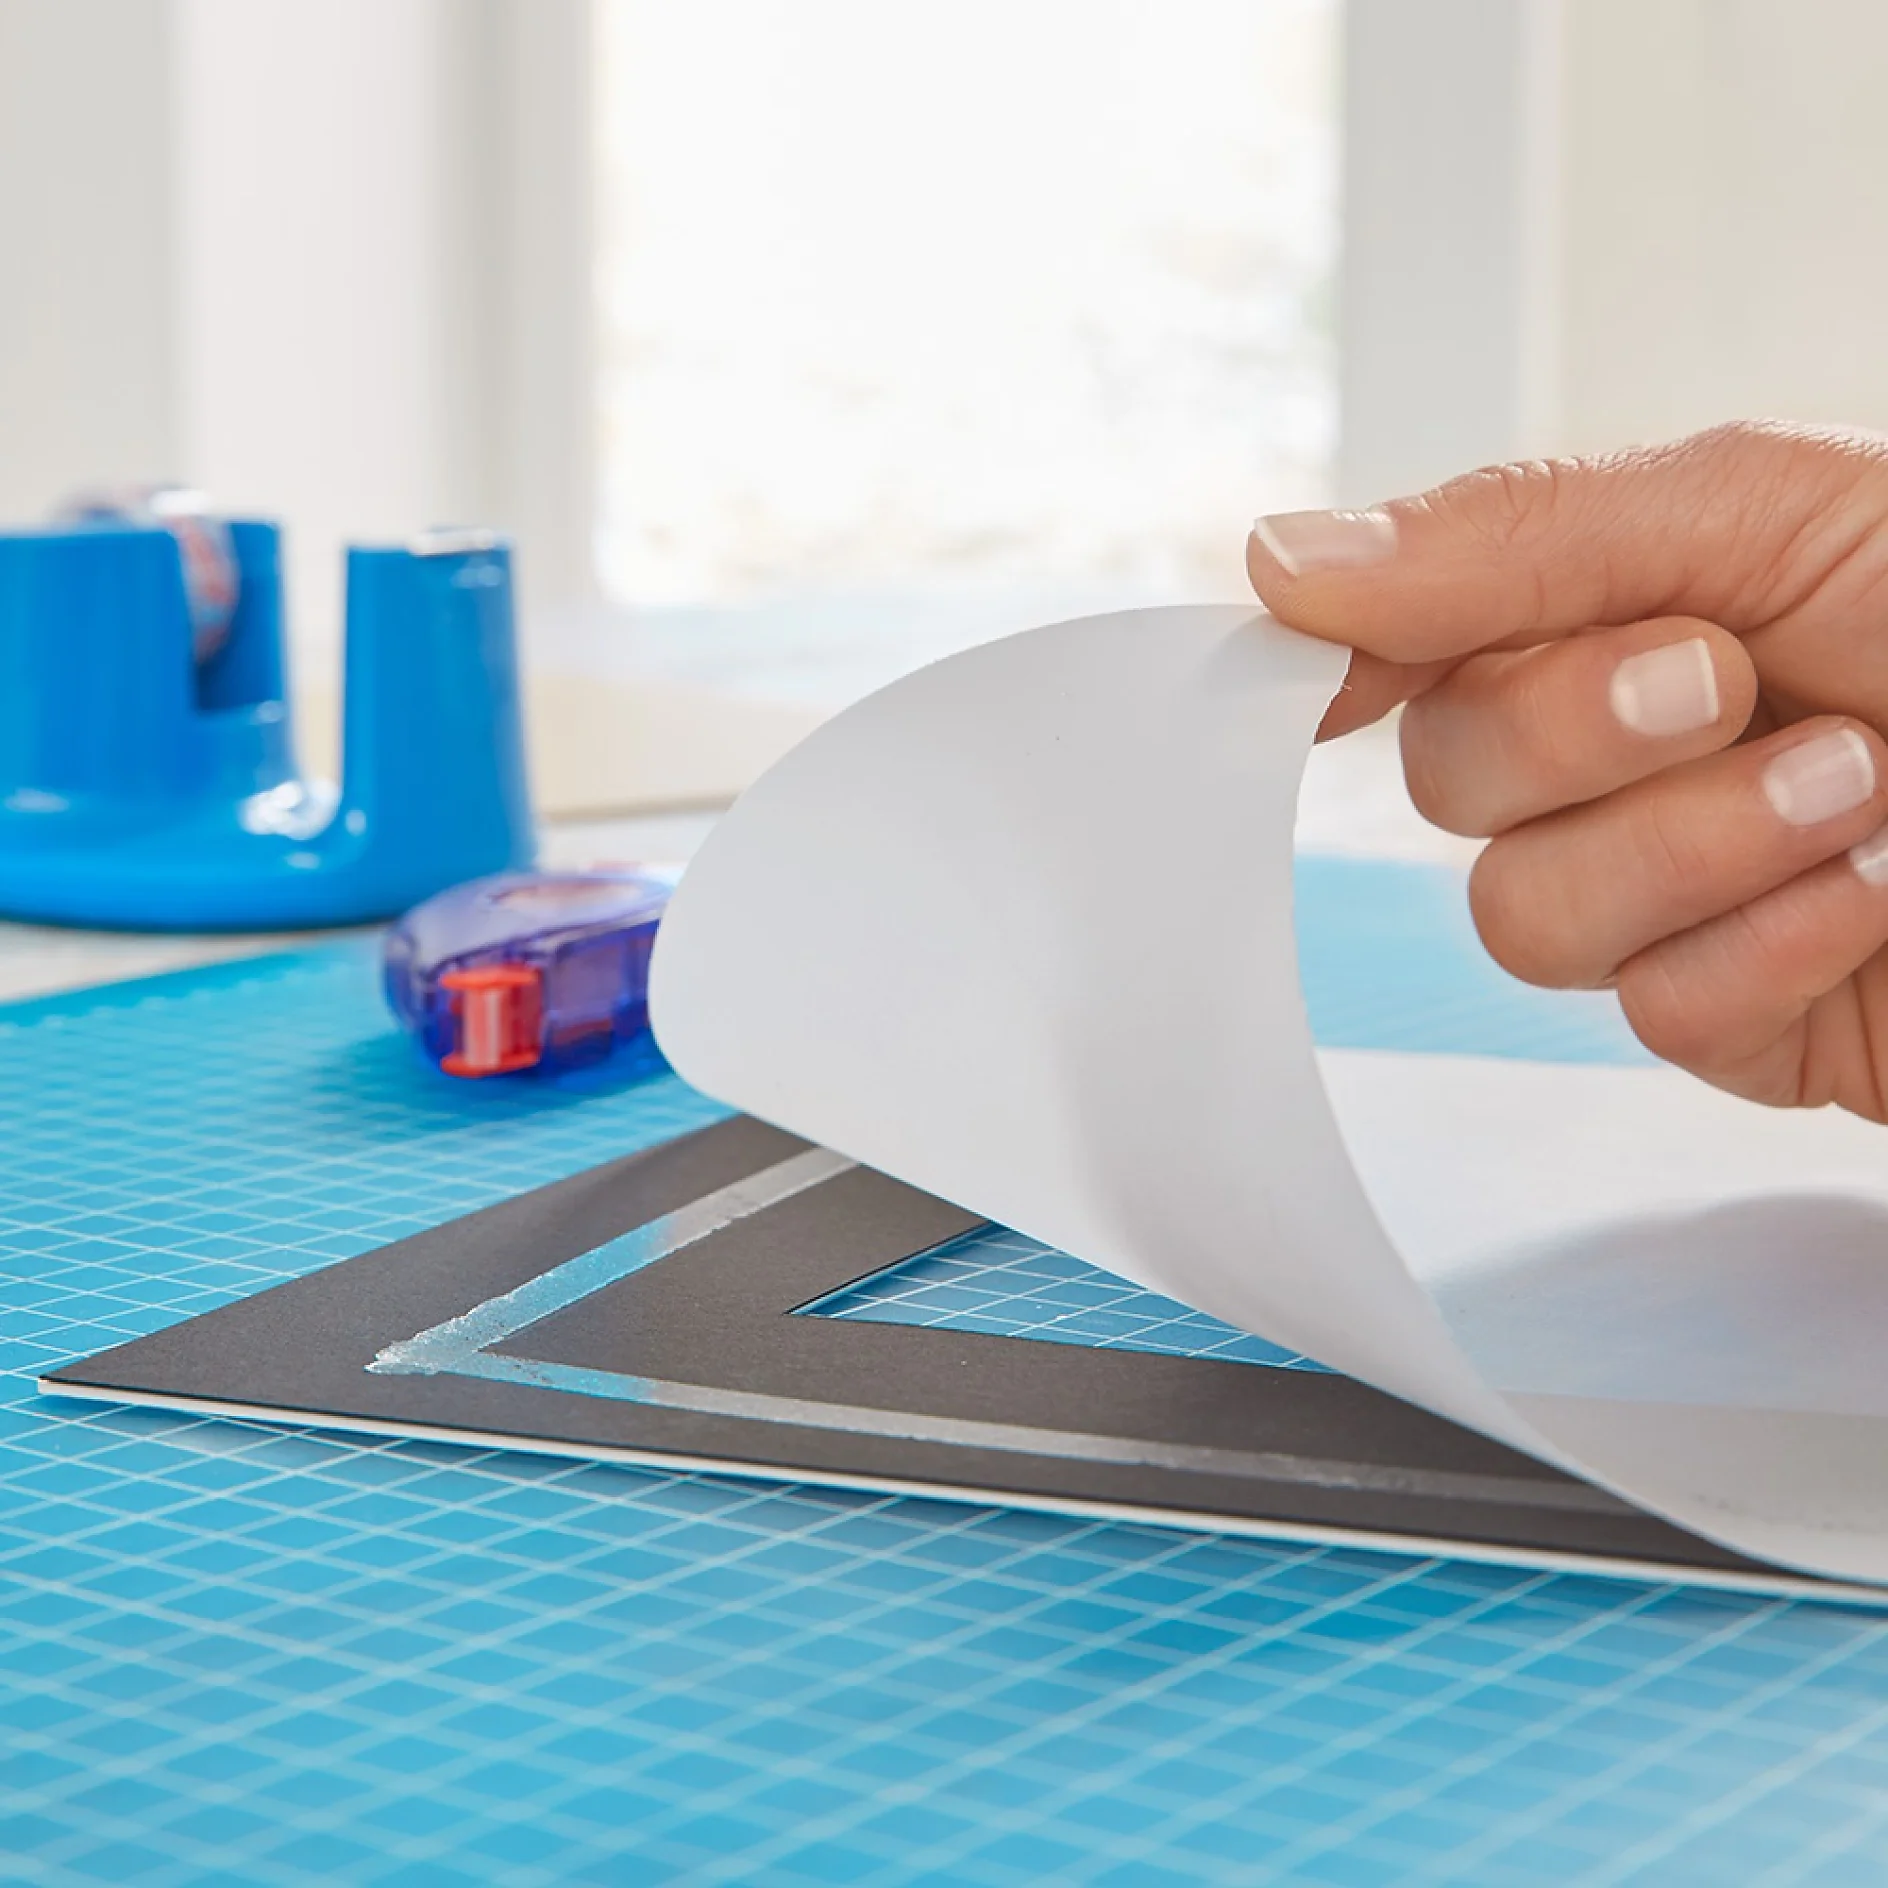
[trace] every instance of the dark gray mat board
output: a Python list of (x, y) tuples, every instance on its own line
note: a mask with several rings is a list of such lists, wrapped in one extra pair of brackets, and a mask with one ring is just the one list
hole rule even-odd
[(1490, 1557), (1735, 1578), (1775, 1574), (1507, 1447), (1341, 1376), (911, 1326), (792, 1315), (800, 1307), (983, 1223), (979, 1217), (740, 1117), (519, 1197), (49, 1373), (45, 1391), (590, 1455), (1133, 1514), (1189, 1526), (1353, 1538)]

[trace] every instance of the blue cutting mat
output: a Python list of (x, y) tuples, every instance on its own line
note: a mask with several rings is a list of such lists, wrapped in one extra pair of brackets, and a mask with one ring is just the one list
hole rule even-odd
[[(451, 1085), (417, 1066), (384, 1024), (363, 950), (341, 947), (0, 1010), (0, 1878), (36, 1884), (610, 1884), (970, 1884), (1632, 1884), (1869, 1885), (1888, 1879), (1888, 1618), (1836, 1606), (1232, 1539), (963, 1506), (292, 1432), (40, 1399), (36, 1371), (704, 1121), (715, 1111), (665, 1075), (583, 1089)], [(1319, 862), (1302, 879), (1309, 997), (1326, 1041), (1614, 1059), (1631, 1052), (1604, 999), (1551, 999), (1505, 984), (1475, 956), (1447, 874)]]
[(1008, 1228), (988, 1224), (802, 1307), (801, 1313), (847, 1320), (925, 1326), (1079, 1345), (1256, 1363), (1272, 1367), (1325, 1371), (1318, 1362), (1149, 1291)]

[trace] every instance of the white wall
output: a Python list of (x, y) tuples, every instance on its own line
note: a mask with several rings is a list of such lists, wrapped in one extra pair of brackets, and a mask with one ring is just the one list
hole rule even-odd
[(341, 546), (348, 540), (398, 538), (433, 522), (488, 522), (519, 534), (526, 607), (556, 605), (588, 578), (588, 10), (584, 0), (0, 0), (0, 519), (37, 515), (82, 481), (185, 477), (233, 508), (282, 518), (288, 524), (291, 619), (298, 669), (323, 681), (339, 647)]
[(180, 294), (178, 373), (182, 467), (223, 502), (289, 520), (293, 595), (306, 649), (322, 648), (339, 616), (338, 547), (345, 539), (404, 534), (450, 504), (466, 469), (449, 450), (451, 409), (467, 392), (452, 384), (457, 363), (442, 344), (452, 283), (441, 75), (445, 0), (322, 0), (182, 0), (173, 8)]
[(1665, 436), (1740, 414), (1888, 426), (1888, 8), (1878, 0), (1577, 0), (1566, 9), (1563, 82), (1568, 135), (1560, 214), (1565, 292), (1556, 442), (1581, 449)]
[(1557, 6), (1550, 0), (1349, 0), (1346, 10), (1343, 98), (1343, 246), (1340, 273), (1340, 501), (1358, 503), (1425, 486), (1464, 467), (1506, 456), (1539, 425), (1553, 370), (1543, 344), (1552, 331), (1555, 253), (1541, 215), (1557, 153)]
[(1869, 0), (1351, 0), (1348, 14), (1342, 496), (1354, 503), (1418, 487), (1478, 463), (1533, 453), (1598, 449), (1666, 437), (1740, 415), (1888, 426), (1888, 6)]
[(176, 391), (170, 367), (175, 344), (175, 207), (171, 94), (162, 79), (169, 47), (168, 13), (148, 0), (0, 0), (0, 519), (36, 514), (84, 483), (168, 475), (180, 464)]

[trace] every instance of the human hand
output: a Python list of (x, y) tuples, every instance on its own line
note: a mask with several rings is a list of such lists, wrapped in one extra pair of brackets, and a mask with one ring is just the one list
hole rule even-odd
[(1364, 726), (1406, 701), (1400, 736), (1406, 776), (1418, 810), (1453, 833), (1490, 838), (1470, 877), (1472, 915), (1491, 955), (1522, 980), (1555, 987), (1615, 986), (1629, 1024), (1652, 1051), (1727, 1090), (1771, 1105), (1837, 1105), (1888, 1121), (1888, 518), (1888, 438), (1745, 423), (1610, 457), (1495, 467), (1365, 513), (1289, 513), (1257, 522), (1247, 567), (1262, 601), (1282, 622), (1358, 650), (1322, 737)]

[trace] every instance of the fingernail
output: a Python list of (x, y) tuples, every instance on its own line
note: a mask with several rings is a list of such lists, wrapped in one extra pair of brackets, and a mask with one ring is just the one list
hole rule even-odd
[(1872, 886), (1888, 886), (1888, 827), (1884, 827), (1849, 850), (1849, 858), (1856, 873), (1864, 882)]
[(1701, 730), (1717, 720), (1720, 704), (1715, 672), (1708, 644), (1701, 636), (1653, 649), (1623, 659), (1614, 670), (1609, 687), (1610, 704), (1617, 719), (1630, 731), (1646, 736), (1669, 737)]
[(1371, 566), (1388, 560), (1396, 550), (1397, 536), (1394, 520), (1384, 511), (1314, 510), (1274, 514), (1256, 519), (1251, 530), (1261, 545), (1292, 576), (1338, 568)]
[(1875, 790), (1875, 769), (1868, 745), (1857, 731), (1842, 727), (1790, 748), (1770, 762), (1762, 774), (1762, 791), (1777, 814), (1788, 823), (1803, 827), (1824, 821), (1863, 805)]

